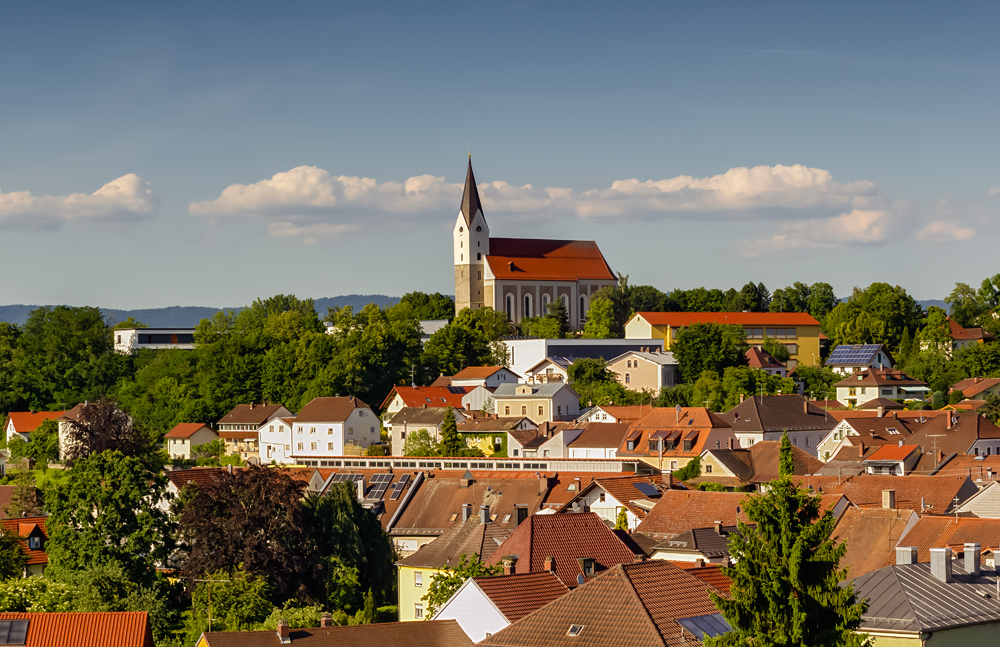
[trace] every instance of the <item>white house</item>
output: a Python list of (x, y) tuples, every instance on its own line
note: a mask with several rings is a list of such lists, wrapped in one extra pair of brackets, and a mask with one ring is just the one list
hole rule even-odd
[(483, 367), (467, 367), (450, 378), (450, 386), (467, 387), (481, 386), (489, 388), (493, 388), (505, 383), (515, 383), (519, 381), (519, 376), (503, 366), (495, 367), (487, 366)]
[(584, 510), (594, 513), (612, 526), (616, 524), (619, 513), (624, 509), (629, 529), (634, 530), (661, 497), (663, 490), (670, 487), (658, 482), (659, 476), (627, 476), (595, 479), (585, 486), (559, 510), (560, 514)]
[(495, 413), (495, 409), (493, 397), (493, 393), (497, 387), (488, 387), (480, 385), (471, 388), (461, 399), (462, 409), (469, 412), (478, 412)]
[(369, 406), (354, 396), (346, 397), (317, 397), (303, 407), (295, 418), (291, 454), (297, 463), (312, 465), (311, 459), (363, 454), (370, 445), (380, 441), (380, 421)]
[(867, 369), (891, 369), (893, 365), (893, 360), (883, 344), (856, 344), (854, 345), (839, 345), (831, 353), (824, 365), (837, 373), (843, 375), (851, 375), (859, 371)]
[(906, 400), (923, 399), (930, 390), (925, 382), (912, 378), (901, 371), (890, 369), (864, 369), (835, 384), (837, 400), (855, 407), (875, 398), (884, 398), (894, 400)]
[(568, 369), (573, 360), (568, 357), (546, 357), (525, 371), (525, 381), (530, 383), (541, 382), (558, 381), (569, 382)]
[(115, 352), (127, 354), (141, 348), (154, 349), (177, 349), (194, 350), (194, 328), (120, 328), (113, 331)]
[(265, 464), (274, 463), (279, 465), (286, 464), (293, 464), (292, 447), (295, 418), (291, 417), (273, 419), (260, 426), (258, 430), (258, 435), (260, 447), (260, 461)]
[(583, 430), (568, 445), (568, 458), (589, 459), (593, 458), (610, 459), (615, 458), (617, 451), (628, 431), (628, 425), (624, 423), (587, 422), (579, 425)]
[(31, 433), (35, 431), (45, 420), (57, 420), (65, 414), (65, 411), (48, 411), (44, 412), (9, 412), (4, 433), (8, 443), (15, 437), (19, 437), (26, 442), (30, 441)]
[(183, 459), (190, 460), (197, 457), (193, 451), (194, 447), (212, 442), (219, 439), (219, 435), (210, 427), (202, 423), (180, 423), (165, 435), (165, 448), (171, 459)]
[(525, 431), (507, 431), (508, 455), (512, 457), (569, 458), (569, 445), (582, 433), (582, 429), (574, 423), (546, 423), (541, 424), (537, 429)]
[(566, 357), (575, 359), (586, 358), (600, 358), (604, 359), (617, 357), (628, 351), (663, 347), (663, 339), (588, 339), (582, 338), (560, 339), (529, 339), (506, 339), (502, 341), (507, 348), (508, 358), (507, 366), (516, 374), (525, 375), (527, 371), (549, 357)]

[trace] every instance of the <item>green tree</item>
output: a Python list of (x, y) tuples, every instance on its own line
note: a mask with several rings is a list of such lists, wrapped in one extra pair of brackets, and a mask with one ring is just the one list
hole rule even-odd
[(783, 478), (791, 477), (794, 473), (794, 457), (791, 443), (786, 430), (782, 436), (779, 453), (779, 476)]
[(978, 409), (977, 412), (985, 417), (995, 424), (1000, 423), (1000, 397), (991, 394), (986, 396), (985, 404)]
[(945, 351), (950, 353), (952, 342), (951, 334), (947, 315), (944, 310), (935, 306), (929, 306), (926, 318), (926, 322), (917, 337), (921, 349), (933, 349)]
[(722, 382), (718, 374), (713, 371), (706, 370), (694, 381), (689, 401), (691, 406), (702, 407), (706, 407), (714, 411), (721, 411), (724, 407), (726, 398), (722, 386)]
[(652, 286), (644, 285), (638, 286), (630, 286), (628, 290), (627, 297), (629, 307), (632, 312), (660, 312), (677, 311), (678, 305), (667, 294)]
[(427, 591), (422, 600), (426, 602), (425, 619), (431, 619), (436, 612), (458, 589), (468, 578), (475, 577), (499, 575), (503, 569), (498, 565), (486, 565), (480, 559), (478, 554), (473, 554), (471, 559), (463, 554), (457, 567), (453, 568), (445, 568), (433, 575)]
[(790, 359), (790, 354), (787, 345), (765, 337), (762, 345), (762, 349), (767, 352), (778, 361), (784, 363)]
[(824, 282), (817, 282), (810, 286), (809, 291), (807, 310), (812, 316), (822, 323), (830, 312), (836, 307), (838, 300), (831, 285)]
[(0, 611), (11, 612), (63, 612), (75, 610), (75, 602), (81, 593), (76, 587), (44, 577), (27, 577), (29, 578), (9, 579), (0, 581)]
[(519, 326), (521, 334), (528, 337), (534, 337), (542, 339), (553, 339), (562, 338), (564, 335), (560, 322), (555, 318), (547, 316), (539, 317), (526, 317), (522, 318)]
[(79, 459), (71, 469), (65, 482), (57, 482), (45, 490), (45, 507), (50, 513), (48, 526), (49, 540), (46, 547), (50, 565), (67, 569), (84, 570), (100, 565), (117, 564), (128, 574), (133, 582), (149, 582), (154, 577), (156, 565), (163, 563), (173, 546), (172, 534), (167, 515), (157, 505), (166, 493), (166, 477), (152, 472), (144, 459), (109, 450)]
[(404, 441), (403, 452), (403, 456), (408, 456), (427, 457), (439, 455), (439, 447), (434, 438), (427, 429), (421, 429), (416, 431), (408, 432)]
[(419, 320), (451, 320), (455, 315), (455, 303), (451, 297), (438, 293), (431, 294), (420, 292), (411, 292), (403, 295), (399, 305), (408, 306), (412, 309), (412, 316)]
[(23, 576), (24, 569), (26, 562), (26, 555), (21, 545), (22, 540), (15, 532), (0, 528), (0, 580)]
[(967, 284), (963, 283), (956, 283), (954, 289), (944, 300), (949, 307), (951, 318), (964, 327), (975, 326), (980, 317), (987, 309), (976, 290)]
[(830, 337), (832, 345), (864, 343), (882, 343), (888, 348), (898, 348), (905, 328), (914, 331), (919, 325), (922, 315), (921, 307), (902, 287), (879, 283), (873, 283), (863, 290), (855, 288), (851, 298), (832, 309), (825, 318), (825, 332)]
[(792, 286), (776, 289), (769, 304), (769, 312), (808, 312), (811, 291), (809, 286), (800, 282), (795, 282)]
[(149, 326), (135, 319), (131, 316), (128, 316), (127, 318), (115, 324), (112, 328), (112, 330), (125, 329), (137, 329), (148, 328)]
[(748, 349), (743, 328), (737, 325), (728, 325), (709, 323), (695, 323), (680, 331), (670, 350), (677, 360), (682, 379), (686, 382), (693, 382), (706, 371), (710, 371), (721, 374), (727, 366), (745, 366), (747, 362), (745, 354)]
[(688, 461), (683, 467), (673, 472), (673, 477), (679, 480), (684, 481), (698, 477), (700, 474), (700, 456), (695, 456)]
[(615, 530), (629, 531), (628, 522), (627, 511), (625, 507), (620, 507), (617, 514), (616, 521)]
[(464, 448), (464, 444), (458, 432), (453, 409), (448, 407), (441, 425), (440, 434), (439, 455), (444, 456), (458, 456)]
[(58, 455), (58, 424), (53, 418), (42, 422), (36, 430), (31, 433), (30, 440), (26, 442), (19, 437), (13, 438), (8, 444), (8, 449), (12, 460), (16, 461), (25, 458), (34, 460), (41, 469), (45, 469), (48, 464), (56, 459)]
[(852, 585), (840, 586), (847, 573), (838, 566), (846, 550), (845, 544), (837, 545), (831, 536), (837, 522), (829, 511), (821, 513), (820, 498), (797, 488), (789, 477), (772, 481), (766, 493), (746, 496), (743, 507), (747, 520), (738, 524), (739, 532), (730, 536), (730, 552), (735, 564), (722, 570), (731, 580), (731, 597), (709, 592), (712, 599), (732, 628), (730, 632), (704, 640), (706, 647), (746, 647), (764, 645), (806, 645), (818, 647), (851, 647), (865, 645), (865, 637), (854, 632), (860, 625), (867, 604), (857, 600)]
[(5, 322), (0, 322), (0, 419), (4, 419), (10, 411), (23, 410), (26, 406), (26, 402), (15, 386), (15, 371), (14, 358), (20, 334), (18, 327)]
[(795, 375), (803, 384), (803, 393), (810, 397), (818, 399), (836, 399), (836, 393), (835, 384), (844, 378), (825, 366), (812, 366), (801, 364), (795, 368)]
[(954, 364), (959, 370), (963, 377), (995, 377), (1000, 376), (1000, 343), (995, 342), (984, 344), (971, 344), (956, 350), (953, 357)]
[(948, 395), (948, 404), (956, 404), (960, 402), (965, 398), (962, 391), (958, 389), (953, 389)]
[(32, 472), (26, 469), (12, 470), (12, 483), (14, 487), (7, 505), (3, 509), (7, 519), (39, 516), (44, 513), (41, 504), (39, 494)]
[(610, 299), (596, 296), (591, 299), (583, 334), (583, 338), (596, 339), (608, 339), (618, 337), (615, 330), (614, 305)]
[(679, 311), (690, 312), (718, 312), (724, 310), (725, 295), (720, 289), (707, 289), (702, 287), (686, 290), (676, 290), (669, 295), (679, 305)]
[(209, 629), (209, 614), (211, 614), (211, 631), (243, 631), (256, 630), (273, 612), (274, 606), (270, 600), (271, 593), (267, 578), (247, 573), (239, 569), (227, 570), (220, 569), (202, 578), (210, 581), (197, 583), (192, 596), (192, 611), (185, 624), (185, 644), (190, 645), (196, 644), (201, 634)]

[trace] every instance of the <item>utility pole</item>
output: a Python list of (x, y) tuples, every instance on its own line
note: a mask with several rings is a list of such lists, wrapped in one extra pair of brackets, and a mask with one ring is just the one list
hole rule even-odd
[[(208, 615), (209, 627), (208, 631), (211, 632), (212, 630), (212, 617), (211, 596), (212, 588), (210, 585), (208, 593)], [(207, 579), (195, 579), (194, 582), (211, 583), (227, 583), (231, 581), (227, 579), (223, 580)]]

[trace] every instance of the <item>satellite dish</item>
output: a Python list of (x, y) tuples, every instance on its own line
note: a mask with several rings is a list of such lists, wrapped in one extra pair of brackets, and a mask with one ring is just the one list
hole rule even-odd
[(577, 585), (582, 585), (584, 584), (586, 580), (584, 575), (580, 573), (577, 577)]

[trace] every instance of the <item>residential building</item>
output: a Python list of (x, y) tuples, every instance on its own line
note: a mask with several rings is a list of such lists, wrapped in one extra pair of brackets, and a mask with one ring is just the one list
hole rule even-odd
[(0, 525), (8, 533), (14, 534), (18, 537), (25, 556), (25, 564), (23, 570), (23, 577), (42, 576), (48, 562), (46, 547), (48, 538), (46, 528), (47, 517), (41, 517), (35, 516), (0, 520)]
[(454, 619), (474, 642), (479, 642), (570, 591), (553, 572), (541, 572), (468, 578), (442, 607), (433, 615), (434, 620)]
[[(743, 488), (750, 485), (760, 488), (779, 477), (780, 441), (760, 441), (747, 448), (735, 448), (705, 449), (701, 455), (698, 476), (688, 481), (688, 485), (698, 485), (702, 483), (713, 483), (731, 488)], [(812, 474), (822, 467), (823, 463), (801, 448), (792, 446), (793, 475), (805, 475)]]
[(949, 389), (949, 393), (959, 390), (966, 399), (975, 400), (985, 400), (987, 396), (991, 395), (1000, 397), (1000, 378), (992, 378), (972, 377), (960, 381), (955, 384)]
[(593, 339), (579, 338), (557, 339), (542, 339), (515, 336), (503, 339), (508, 355), (507, 367), (517, 374), (526, 375), (528, 371), (549, 357), (562, 357), (569, 358), (573, 361), (583, 358), (600, 359), (604, 360), (616, 357), (627, 351), (657, 348), (662, 348), (662, 340), (648, 339)]
[(630, 563), (644, 556), (641, 549), (624, 533), (615, 533), (596, 513), (580, 513), (572, 514), (544, 514), (532, 515), (512, 532), (484, 563), (491, 565), (502, 565), (506, 574), (552, 572), (568, 587), (572, 589), (597, 576), (604, 571), (618, 564)]
[(515, 383), (519, 382), (519, 376), (503, 366), (466, 367), (450, 378), (451, 386), (462, 387), (474, 387), (479, 386), (493, 388), (505, 383)]
[(977, 327), (967, 328), (963, 327), (949, 317), (948, 320), (950, 334), (952, 341), (952, 351), (969, 346), (994, 341), (994, 335), (985, 331), (983, 328)]
[(743, 326), (748, 344), (759, 344), (768, 339), (785, 345), (790, 355), (787, 367), (790, 371), (799, 363), (816, 366), (820, 359), (820, 323), (807, 313), (700, 312), (641, 312), (633, 314), (625, 326), (625, 339), (663, 339), (663, 350), (670, 350), (678, 332), (694, 323), (710, 323)]
[(219, 421), (216, 426), (219, 436), (225, 442), (225, 450), (227, 454), (237, 454), (244, 460), (252, 459), (259, 460), (259, 428), (266, 423), (277, 418), (291, 417), (292, 413), (281, 404), (255, 403), (237, 405)]
[(567, 384), (556, 382), (539, 384), (500, 384), (494, 393), (495, 412), (501, 416), (526, 416), (540, 426), (543, 422), (573, 421), (579, 413), (579, 394)]
[(295, 417), (274, 418), (261, 425), (257, 432), (259, 445), (260, 458), (263, 463), (272, 463), (280, 465), (294, 464), (295, 460), (292, 449)]
[[(10, 506), (11, 499), (20, 494), (18, 490), (22, 487), (18, 485), (0, 485), (0, 519), (5, 519), (12, 518), (7, 515), (6, 509)], [(35, 487), (28, 494), (28, 500), (23, 503), (32, 507), (28, 512), (28, 516), (34, 516), (43, 512), (43, 499), (42, 492), (39, 488)], [(6, 452), (0, 452), (0, 462), (5, 461), (5, 456)], [(18, 519), (23, 518), (18, 516), (13, 518)], [(5, 465), (1, 471), (5, 472)]]
[(970, 515), (982, 519), (991, 519), (1000, 520), (1000, 482), (997, 482), (996, 462), (989, 469), (988, 479), (976, 478), (976, 484), (980, 487), (979, 491), (972, 495), (958, 506), (956, 510), (956, 515), (966, 516)]
[(585, 422), (576, 424), (581, 429), (581, 433), (568, 443), (569, 458), (576, 458), (583, 459), (598, 458), (611, 459), (616, 457), (618, 449), (621, 445), (628, 431), (628, 425), (620, 422)]
[[(952, 546), (953, 552), (961, 556), (964, 548), (971, 544), (979, 545), (982, 552), (995, 550), (1000, 543), (1000, 519), (952, 515), (922, 516), (901, 536), (897, 545), (911, 547), (915, 552), (914, 561), (925, 563), (931, 561), (933, 548), (939, 546)], [(883, 566), (894, 562), (890, 557)]]
[(119, 353), (128, 354), (141, 348), (158, 350), (165, 349), (172, 349), (193, 350), (195, 346), (194, 338), (195, 328), (120, 328), (113, 330), (114, 340), (114, 350)]
[(453, 233), (455, 276), (456, 313), (465, 308), (491, 307), (498, 312), (504, 312), (515, 325), (523, 318), (544, 315), (551, 301), (563, 300), (571, 328), (583, 329), (592, 295), (603, 287), (618, 284), (616, 277), (594, 241), (579, 241), (497, 238), (491, 237), (479, 197), (470, 158), (462, 201)]
[[(907, 442), (912, 433), (911, 422), (906, 418), (893, 415), (888, 417), (850, 417), (839, 421), (817, 446), (817, 455), (820, 460), (828, 461), (839, 453), (846, 446), (856, 447), (860, 445), (869, 447), (890, 444), (897, 445), (901, 440)], [(919, 426), (919, 422), (913, 426)]]
[(569, 382), (568, 369), (574, 358), (564, 357), (546, 357), (529, 368), (524, 372), (526, 382), (531, 383), (537, 383), (553, 381), (558, 381)]
[[(433, 440), (440, 441), (440, 432), (441, 426), (448, 413), (448, 407), (423, 407), (417, 408), (405, 407), (397, 412), (387, 423), (391, 447), (392, 456), (402, 456), (407, 435), (413, 432), (424, 430), (429, 432)], [(470, 419), (461, 409), (452, 409), (452, 414), (458, 424)]]
[(695, 528), (711, 527), (718, 521), (726, 526), (735, 526), (738, 521), (746, 521), (743, 509), (746, 494), (741, 492), (709, 492), (697, 490), (671, 490), (662, 491), (659, 501), (638, 525), (635, 532), (644, 534), (658, 540), (670, 539)]
[(539, 426), (526, 417), (520, 416), (503, 417), (493, 416), (486, 416), (462, 421), (456, 425), (466, 447), (478, 447), (485, 455), (490, 456), (496, 454), (511, 455), (509, 451), (504, 451), (508, 441), (508, 434), (512, 432), (535, 432)]
[(955, 508), (979, 490), (969, 475), (921, 476), (912, 475), (900, 476), (876, 475), (863, 474), (858, 476), (844, 477), (834, 475), (793, 477), (797, 484), (811, 492), (826, 495), (844, 496), (852, 505), (863, 507), (878, 507), (883, 505), (885, 491), (894, 491), (892, 508), (912, 510), (924, 515), (944, 515), (953, 514)]
[(720, 522), (706, 528), (694, 528), (672, 538), (664, 540), (654, 546), (650, 556), (653, 559), (658, 559), (681, 562), (701, 562), (729, 566), (731, 562), (730, 558), (729, 547), (730, 536), (739, 533), (737, 525), (724, 525)]
[(623, 645), (698, 646), (706, 636), (714, 637), (725, 633), (731, 629), (709, 596), (709, 591), (719, 593), (717, 589), (694, 575), (694, 571), (685, 571), (663, 559), (619, 565), (609, 569), (587, 585), (579, 587), (478, 643), (484, 647), (517, 645), (523, 647), (547, 647), (578, 644), (590, 647), (619, 647)]
[(574, 497), (559, 509), (560, 513), (582, 511), (594, 513), (612, 527), (617, 524), (619, 514), (624, 510), (626, 515), (626, 522), (630, 531), (635, 529), (661, 497), (663, 491), (675, 487), (669, 474), (664, 477), (645, 475), (615, 476), (596, 478), (588, 485), (582, 486)]
[(142, 611), (113, 612), (0, 612), (0, 622), (9, 623), (7, 634), (8, 644), (26, 647), (67, 647), (81, 645), (94, 645), (122, 647), (155, 647), (148, 612)]
[(609, 404), (590, 407), (580, 416), (579, 421), (584, 422), (621, 423), (630, 424), (636, 421), (648, 413), (653, 409), (652, 405), (613, 405)]
[(11, 412), (8, 414), (4, 434), (8, 444), (16, 435), (26, 442), (30, 442), (31, 434), (46, 420), (57, 420), (65, 415), (66, 411), (53, 411), (39, 412), (31, 411), (29, 412)]
[(856, 577), (882, 568), (895, 559), (895, 548), (899, 541), (917, 522), (920, 518), (916, 511), (894, 508), (894, 491), (883, 491), (883, 507), (867, 508), (850, 506), (839, 520), (831, 537), (838, 545), (846, 544), (846, 552), (840, 561), (840, 567), (848, 569), (848, 577)]
[(165, 449), (171, 459), (184, 459), (189, 460), (199, 457), (194, 454), (194, 447), (212, 442), (219, 439), (219, 435), (208, 425), (201, 423), (179, 423), (165, 435)]
[(855, 344), (853, 345), (838, 345), (830, 354), (824, 365), (836, 373), (847, 376), (868, 369), (890, 369), (894, 366), (892, 358), (883, 344)]
[(535, 429), (520, 431), (511, 431), (507, 433), (507, 454), (512, 457), (569, 458), (569, 446), (583, 431), (578, 424), (571, 422), (545, 422)]
[(680, 382), (679, 368), (672, 352), (661, 352), (656, 346), (652, 350), (629, 351), (608, 361), (607, 366), (608, 370), (615, 374), (619, 382), (627, 389), (635, 391), (648, 391), (658, 394), (663, 387), (672, 387)]
[(317, 397), (304, 406), (294, 418), (294, 432), (292, 436), (292, 456), (297, 464), (319, 466), (317, 460), (323, 458), (362, 455), (370, 445), (379, 442), (381, 426), (379, 419), (368, 405), (354, 396), (339, 397)]
[(860, 405), (872, 399), (881, 397), (894, 400), (916, 400), (921, 399), (930, 391), (925, 382), (912, 378), (901, 371), (892, 369), (865, 369), (848, 377), (834, 385), (837, 393), (837, 400), (852, 406)]
[(912, 445), (919, 445), (924, 453), (914, 468), (914, 472), (926, 474), (932, 473), (939, 469), (952, 454), (985, 455), (1000, 454), (1000, 428), (981, 415), (974, 413), (946, 412), (945, 414), (930, 419), (912, 434), (906, 442)]
[(749, 447), (760, 441), (779, 441), (786, 432), (793, 445), (816, 457), (818, 445), (837, 424), (837, 420), (829, 416), (826, 411), (814, 405), (802, 396), (791, 394), (747, 397), (742, 403), (718, 416), (730, 425), (739, 442), (739, 447)]
[(655, 408), (631, 425), (616, 454), (620, 457), (637, 457), (658, 469), (674, 471), (683, 467), (692, 459), (701, 455), (704, 449), (736, 446), (738, 442), (732, 428), (720, 416), (703, 407), (693, 407), (683, 408), (679, 406), (675, 408)]
[(383, 402), (381, 408), (383, 419), (387, 421), (404, 408), (445, 408), (450, 406), (454, 409), (463, 409), (463, 397), (473, 388), (454, 386), (437, 386), (417, 387), (395, 386)]
[(329, 647), (333, 645), (396, 645), (408, 647), (472, 647), (472, 642), (455, 620), (438, 620), (416, 623), (393, 622), (355, 625), (333, 626), (329, 614), (325, 614), (319, 628), (291, 629), (285, 620), (279, 621), (277, 630), (222, 632), (204, 632), (195, 647), (279, 647), (290, 644), (299, 647)]
[(880, 447), (870, 455), (864, 458), (865, 469), (867, 473), (879, 475), (883, 474), (904, 476), (912, 472), (922, 453), (919, 445), (904, 445), (901, 439), (898, 445), (887, 444)]
[(751, 346), (747, 351), (745, 355), (747, 359), (749, 368), (760, 370), (770, 375), (782, 377), (786, 377), (788, 373), (787, 366), (773, 357), (770, 353), (757, 346)]

